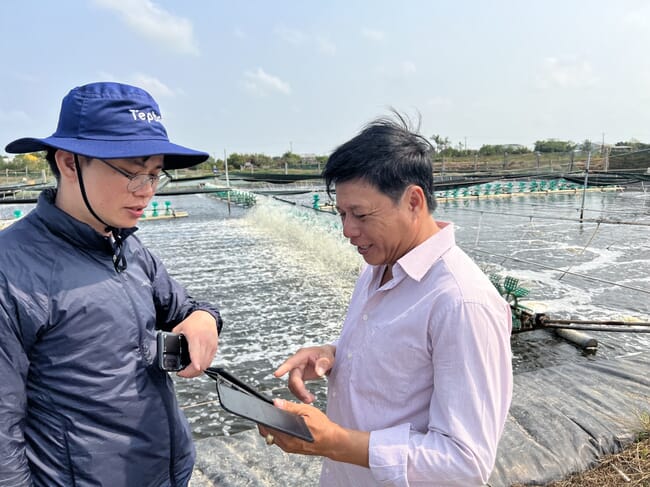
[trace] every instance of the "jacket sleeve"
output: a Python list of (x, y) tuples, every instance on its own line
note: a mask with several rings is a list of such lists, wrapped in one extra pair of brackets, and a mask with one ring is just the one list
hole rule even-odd
[(193, 312), (199, 310), (205, 311), (209, 313), (215, 318), (217, 326), (218, 333), (221, 333), (223, 322), (218, 308), (210, 303), (198, 301), (188, 294), (187, 290), (169, 274), (162, 262), (154, 255), (150, 254), (152, 260), (154, 264), (154, 278), (153, 283), (154, 297), (157, 314), (157, 328), (162, 330), (169, 331)]
[(2, 378), (0, 385), (0, 486), (31, 486), (31, 475), (25, 447), (24, 428), (26, 412), (26, 381), (29, 365), (27, 355), (23, 347), (24, 342), (19, 326), (20, 319), (15, 306), (16, 295), (12, 297), (8, 282), (0, 273), (0, 374)]

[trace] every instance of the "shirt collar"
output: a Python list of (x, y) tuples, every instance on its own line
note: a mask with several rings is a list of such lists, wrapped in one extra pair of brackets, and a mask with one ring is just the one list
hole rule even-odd
[(393, 275), (396, 275), (397, 269), (401, 269), (406, 275), (419, 282), (426, 274), (435, 262), (451, 248), (455, 245), (454, 226), (452, 222), (436, 221), (440, 230), (399, 259), (393, 269)]

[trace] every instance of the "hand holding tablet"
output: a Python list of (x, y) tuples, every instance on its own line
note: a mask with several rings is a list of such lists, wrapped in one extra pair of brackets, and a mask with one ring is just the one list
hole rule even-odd
[(314, 440), (303, 418), (299, 416), (275, 407), (271, 398), (257, 391), (252, 387), (244, 383), (223, 369), (216, 367), (210, 367), (204, 372), (215, 381), (220, 404), (226, 411), (265, 426), (299, 438), (312, 443)]

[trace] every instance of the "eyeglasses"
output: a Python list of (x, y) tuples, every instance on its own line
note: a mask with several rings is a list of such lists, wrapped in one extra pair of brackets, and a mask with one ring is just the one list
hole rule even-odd
[(95, 158), (108, 166), (128, 179), (127, 190), (131, 192), (135, 192), (139, 190), (148, 183), (155, 189), (162, 178), (166, 176), (171, 179), (171, 177), (164, 169), (160, 175), (142, 174), (132, 174), (116, 166), (101, 158)]

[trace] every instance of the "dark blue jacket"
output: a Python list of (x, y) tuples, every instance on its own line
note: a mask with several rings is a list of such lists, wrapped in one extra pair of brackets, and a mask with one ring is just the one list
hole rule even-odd
[(196, 301), (171, 277), (161, 263), (133, 234), (124, 241), (127, 270), (117, 274), (113, 264), (110, 240), (100, 235), (89, 226), (74, 219), (53, 205), (54, 191), (43, 192), (34, 211), (0, 232), (0, 485), (70, 486), (185, 486), (191, 476), (195, 455), (188, 423), (177, 405), (172, 379), (156, 365), (156, 329), (169, 330), (198, 308), (208, 311), (220, 322), (218, 309)]

